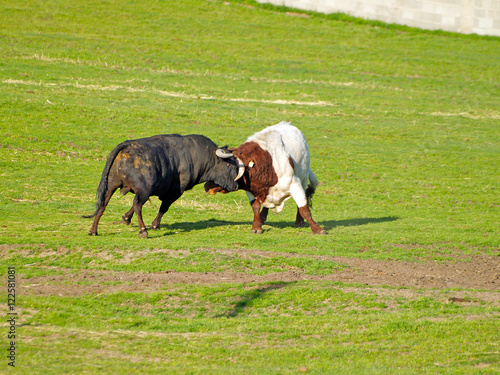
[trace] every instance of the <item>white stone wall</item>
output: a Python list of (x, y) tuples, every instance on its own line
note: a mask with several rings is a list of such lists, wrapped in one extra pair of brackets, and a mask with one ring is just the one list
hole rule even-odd
[(500, 36), (500, 0), (256, 0), (262, 3), (268, 3), (300, 9), (326, 13), (342, 12), (356, 17), (393, 23), (433, 30), (438, 29), (446, 31), (465, 33), (475, 33), (481, 35), (487, 35)]

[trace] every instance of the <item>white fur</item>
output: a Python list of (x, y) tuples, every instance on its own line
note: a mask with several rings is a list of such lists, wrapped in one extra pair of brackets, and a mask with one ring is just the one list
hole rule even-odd
[[(281, 212), (284, 206), (284, 202), (292, 196), (298, 207), (302, 207), (308, 204), (305, 194), (309, 179), (314, 187), (319, 183), (314, 173), (310, 169), (310, 161), (309, 152), (306, 141), (301, 131), (287, 122), (282, 122), (276, 125), (271, 126), (249, 137), (246, 142), (252, 141), (259, 144), (261, 148), (268, 151), (271, 155), (274, 169), (278, 178), (278, 183), (269, 189), (269, 192), (263, 205), (272, 209), (276, 212)], [(293, 159), (294, 168), (290, 165), (289, 156)]]

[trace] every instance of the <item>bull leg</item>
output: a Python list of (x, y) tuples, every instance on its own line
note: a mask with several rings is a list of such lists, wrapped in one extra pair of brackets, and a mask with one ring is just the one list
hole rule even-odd
[(299, 228), (304, 226), (304, 219), (301, 215), (300, 213), (300, 209), (298, 208), (297, 207), (297, 212), (295, 224), (295, 227)]
[(326, 234), (326, 231), (319, 226), (312, 218), (309, 205), (310, 197), (310, 192), (307, 197), (305, 192), (298, 179), (296, 179), (292, 185), (290, 190), (293, 198), (297, 204), (298, 210), (296, 220), (296, 226), (303, 225), (304, 219), (307, 220), (314, 234)]
[(303, 219), (307, 220), (314, 234), (320, 234), (322, 235), (327, 234), (325, 230), (320, 227), (312, 218), (312, 216), (308, 205), (301, 207), (299, 207), (298, 212)]
[(122, 222), (127, 225), (129, 225), (131, 224), (131, 220), (133, 216), (134, 212), (134, 208), (132, 207), (129, 211), (122, 216)]
[(261, 216), (260, 217), (260, 212), (261, 204), (258, 199), (254, 199), (251, 203), (252, 208), (254, 213), (254, 218), (251, 232), (257, 234), (261, 234), (263, 233)]
[(171, 199), (167, 200), (162, 200), (162, 201), (158, 214), (154, 220), (151, 227), (152, 229), (156, 230), (160, 229), (160, 226), (161, 220), (163, 216), (168, 210), (171, 205), (176, 199), (172, 200)]
[[(297, 208), (297, 212), (296, 216), (295, 227), (299, 228), (304, 227), (304, 219), (300, 213), (300, 210), (298, 206)], [(314, 189), (312, 188), (307, 188), (305, 191), (306, 201), (307, 199), (307, 205), (310, 210), (311, 206), (311, 200), (312, 196), (314, 193)]]
[(142, 217), (142, 207), (146, 202), (148, 198), (149, 197), (143, 197), (140, 193), (136, 193), (133, 203), (133, 208), (134, 212), (136, 215), (138, 220), (139, 230), (139, 236), (142, 238), (146, 238), (148, 237), (148, 233)]
[(260, 213), (260, 215), (261, 223), (264, 224), (267, 220), (269, 209), (266, 207), (264, 207)]
[(102, 207), (100, 208), (96, 214), (93, 224), (89, 232), (89, 235), (96, 236), (98, 235), (97, 230), (98, 224), (100, 219), (104, 213), (106, 207), (109, 202), (109, 201), (116, 190), (116, 187), (115, 189), (111, 189), (106, 192), (104, 203)]

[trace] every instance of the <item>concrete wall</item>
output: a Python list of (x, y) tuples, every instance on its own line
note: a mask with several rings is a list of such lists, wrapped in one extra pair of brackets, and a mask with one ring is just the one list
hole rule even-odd
[(306, 10), (328, 13), (342, 12), (356, 17), (393, 23), (433, 30), (438, 29), (446, 31), (465, 33), (475, 33), (481, 35), (487, 35), (500, 36), (500, 0), (256, 0), (262, 3), (268, 3)]

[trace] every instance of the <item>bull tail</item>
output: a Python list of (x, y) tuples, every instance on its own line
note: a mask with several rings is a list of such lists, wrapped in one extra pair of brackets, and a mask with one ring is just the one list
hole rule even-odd
[(309, 207), (313, 208), (312, 207), (312, 198), (316, 190), (317, 185), (318, 187), (319, 182), (316, 176), (312, 170), (309, 170), (309, 183), (305, 192), (307, 200)]
[(90, 218), (95, 217), (100, 209), (104, 206), (105, 200), (105, 196), (108, 189), (108, 177), (110, 169), (113, 163), (119, 152), (129, 145), (131, 141), (125, 141), (117, 146), (108, 156), (97, 190), (96, 199), (96, 205), (95, 212), (90, 215), (83, 215), (82, 218)]

